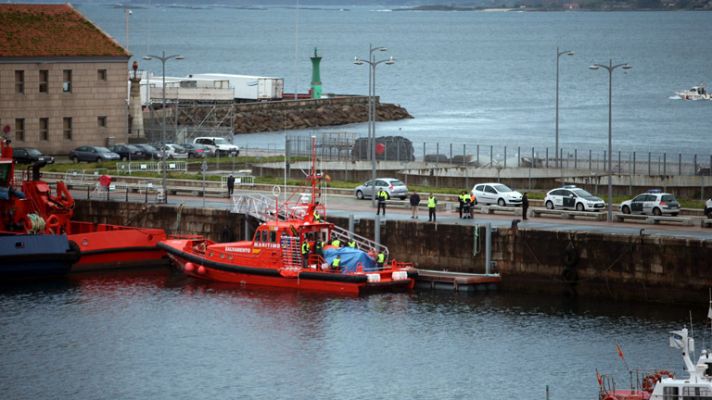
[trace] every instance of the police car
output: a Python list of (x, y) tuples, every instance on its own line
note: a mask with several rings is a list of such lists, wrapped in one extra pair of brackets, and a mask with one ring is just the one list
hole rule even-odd
[(680, 211), (680, 204), (673, 195), (669, 193), (665, 193), (658, 189), (652, 189), (644, 193), (637, 195), (635, 198), (622, 202), (620, 206), (621, 212), (625, 214), (642, 214), (659, 216), (664, 215), (677, 216)]
[(599, 211), (605, 208), (606, 204), (602, 199), (589, 193), (585, 190), (572, 185), (567, 185), (557, 189), (550, 190), (545, 197), (544, 202), (547, 209), (568, 209), (580, 211)]

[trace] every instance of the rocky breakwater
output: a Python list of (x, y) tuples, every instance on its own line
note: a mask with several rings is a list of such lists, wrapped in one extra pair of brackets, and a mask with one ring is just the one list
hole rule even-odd
[[(208, 105), (182, 104), (177, 119), (178, 126), (192, 126), (200, 123), (227, 128), (231, 126), (235, 134), (246, 133), (278, 131), (343, 125), (368, 121), (368, 96), (350, 96), (346, 95), (320, 99), (306, 99)], [(396, 104), (380, 103), (376, 97), (376, 121), (390, 121), (413, 118), (406, 109)], [(145, 119), (147, 126), (159, 127), (161, 119), (157, 117)], [(169, 115), (168, 118), (175, 118)]]
[[(234, 133), (244, 133), (304, 129), (316, 127), (335, 126), (364, 122), (368, 121), (368, 104), (367, 97), (360, 97), (347, 96), (327, 99), (287, 101), (262, 103), (237, 104), (235, 109), (234, 128)], [(377, 103), (376, 121), (389, 121), (412, 118), (406, 109), (396, 104)]]

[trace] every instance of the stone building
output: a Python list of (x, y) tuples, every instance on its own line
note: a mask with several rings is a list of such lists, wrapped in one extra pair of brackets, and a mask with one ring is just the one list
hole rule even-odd
[(130, 55), (126, 49), (68, 4), (41, 5), (19, 4), (0, 4), (0, 126), (11, 131), (8, 135), (16, 146), (36, 147), (48, 154), (65, 154), (79, 145), (106, 145), (109, 140), (123, 142), (128, 140), (127, 74)]

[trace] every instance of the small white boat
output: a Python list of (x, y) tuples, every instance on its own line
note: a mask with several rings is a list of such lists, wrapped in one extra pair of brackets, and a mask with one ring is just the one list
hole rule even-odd
[(598, 375), (598, 379), (600, 391), (599, 400), (676, 400), (680, 399), (701, 400), (712, 399), (712, 354), (707, 350), (703, 350), (696, 364), (693, 364), (690, 354), (694, 351), (694, 339), (688, 336), (687, 327), (677, 331), (671, 331), (670, 346), (682, 351), (682, 356), (685, 368), (690, 376), (683, 378), (675, 378), (671, 372), (664, 370), (660, 370), (646, 375), (635, 385), (631, 384), (630, 389), (617, 389), (608, 377)]
[(694, 86), (687, 90), (676, 92), (676, 94), (680, 99), (687, 100), (711, 100), (712, 98), (703, 85)]

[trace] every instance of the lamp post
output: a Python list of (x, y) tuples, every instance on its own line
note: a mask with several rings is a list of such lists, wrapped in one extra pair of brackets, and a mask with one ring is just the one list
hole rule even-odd
[(556, 107), (555, 130), (555, 147), (557, 163), (557, 167), (563, 168), (562, 161), (559, 156), (560, 155), (559, 146), (559, 60), (562, 55), (573, 56), (575, 53), (572, 51), (560, 51), (557, 46), (556, 69)]
[(599, 68), (603, 68), (607, 70), (609, 74), (608, 117), (608, 210), (607, 221), (612, 222), (612, 203), (613, 199), (612, 182), (612, 176), (613, 172), (612, 165), (612, 74), (614, 70), (620, 67), (625, 70), (633, 68), (629, 64), (625, 63), (614, 65), (612, 63), (612, 59), (610, 59), (608, 65), (600, 64), (592, 64), (589, 68), (593, 70), (598, 70)]
[(162, 137), (161, 139), (162, 143), (161, 148), (162, 180), (163, 202), (167, 204), (166, 164), (166, 111), (165, 113), (166, 103), (165, 67), (166, 61), (171, 59), (182, 60), (184, 57), (178, 54), (166, 56), (163, 50), (161, 56), (155, 55), (147, 55), (142, 58), (145, 60), (159, 59), (162, 64), (162, 114), (163, 112), (162, 121)]
[[(365, 60), (355, 57), (353, 63), (357, 65), (369, 64), (369, 92), (368, 96), (369, 100), (368, 117), (368, 133), (369, 157), (371, 161), (371, 179), (375, 181), (376, 177), (375, 136), (375, 118), (376, 114), (375, 95), (375, 88), (376, 66), (382, 63), (389, 65), (395, 64), (395, 60), (392, 56), (387, 59), (376, 61), (374, 52), (379, 51), (385, 52), (388, 49), (384, 47), (373, 47), (370, 43), (369, 48), (369, 60)], [(376, 198), (375, 187), (372, 197), (372, 205), (375, 206)]]

